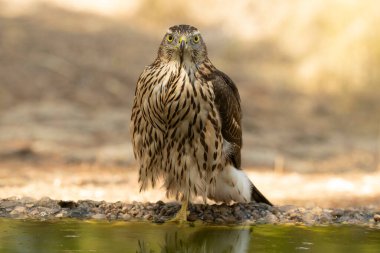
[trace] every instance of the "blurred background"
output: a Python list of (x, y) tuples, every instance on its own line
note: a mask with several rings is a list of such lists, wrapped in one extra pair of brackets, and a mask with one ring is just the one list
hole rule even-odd
[[(227, 1), (197, 0), (184, 2), (164, 0), (77, 0), (0, 0), (0, 179), (10, 180), (5, 168), (13, 173), (20, 163), (29, 165), (21, 174), (25, 176), (29, 169), (52, 163), (62, 169), (91, 166), (99, 168), (134, 168), (136, 164), (133, 157), (129, 134), (129, 119), (136, 81), (144, 67), (154, 61), (160, 42), (168, 27), (185, 22), (199, 28), (208, 47), (209, 57), (216, 67), (228, 74), (238, 86), (242, 101), (243, 113), (243, 166), (262, 173), (289, 174), (276, 178), (268, 176), (261, 187), (270, 192), (270, 185), (265, 186), (265, 182), (274, 183), (291, 175), (332, 175), (348, 173), (353, 181), (359, 175), (366, 182), (362, 192), (350, 180), (333, 182), (331, 186), (341, 189), (345, 187), (359, 194), (380, 194), (379, 186), (370, 180), (380, 175), (380, 35), (377, 28), (380, 23), (380, 2), (369, 0), (349, 0)], [(311, 192), (318, 190), (317, 185)]]

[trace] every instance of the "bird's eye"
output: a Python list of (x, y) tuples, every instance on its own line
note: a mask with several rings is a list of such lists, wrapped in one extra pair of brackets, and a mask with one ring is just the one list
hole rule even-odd
[(173, 35), (169, 34), (167, 37), (167, 41), (170, 42), (172, 42), (174, 39)]
[(198, 43), (200, 41), (200, 37), (197, 35), (193, 37), (193, 41), (194, 43)]

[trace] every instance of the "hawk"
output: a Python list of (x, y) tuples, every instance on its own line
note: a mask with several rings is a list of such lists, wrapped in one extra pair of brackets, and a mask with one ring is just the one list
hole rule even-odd
[(154, 187), (158, 179), (163, 179), (166, 194), (182, 200), (182, 205), (174, 220), (187, 221), (187, 206), (192, 197), (201, 196), (205, 202), (207, 198), (220, 202), (248, 202), (255, 201), (272, 205), (253, 184), (241, 168), (241, 158), (242, 138), (240, 97), (236, 85), (226, 74), (216, 69), (208, 58), (206, 46), (198, 29), (189, 25), (177, 25), (169, 28), (160, 45), (156, 60), (144, 69), (137, 82), (131, 117), (131, 133), (135, 158), (138, 159), (140, 191), (150, 186)]

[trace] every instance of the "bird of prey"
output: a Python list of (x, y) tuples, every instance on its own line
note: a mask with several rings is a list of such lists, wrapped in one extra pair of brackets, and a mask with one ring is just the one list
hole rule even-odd
[(198, 29), (189, 25), (177, 25), (169, 28), (160, 45), (157, 57), (153, 63), (145, 68), (139, 78), (137, 83), (131, 118), (131, 133), (135, 158), (139, 164), (139, 175), (140, 191), (150, 186), (154, 187), (158, 179), (163, 179), (164, 185), (168, 197), (173, 196), (177, 199), (181, 199), (183, 205), (173, 220), (187, 221), (187, 206), (192, 197), (201, 196), (205, 202), (207, 198), (220, 202), (261, 202), (272, 205), (253, 184), (241, 168), (241, 158), (242, 138), (240, 97), (236, 85), (226, 74), (216, 69), (208, 58), (206, 46)]

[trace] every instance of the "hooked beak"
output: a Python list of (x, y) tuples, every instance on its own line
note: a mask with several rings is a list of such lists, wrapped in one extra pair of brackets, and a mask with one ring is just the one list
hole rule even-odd
[(179, 41), (179, 46), (181, 54), (182, 56), (184, 51), (184, 50), (186, 46), (187, 40), (186, 42), (186, 37), (184, 36), (182, 36)]

